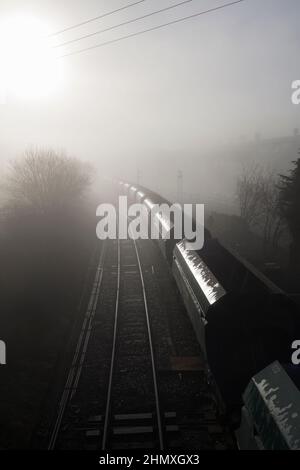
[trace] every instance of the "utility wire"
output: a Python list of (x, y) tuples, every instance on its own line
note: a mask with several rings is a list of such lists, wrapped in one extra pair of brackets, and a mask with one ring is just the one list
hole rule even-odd
[(90, 23), (103, 18), (124, 10), (146, 1), (147, 0), (141, 0), (134, 2), (114, 10), (89, 19), (71, 26), (65, 28), (61, 30), (55, 32), (48, 35), (48, 37), (52, 37), (63, 33), (79, 27)]
[(158, 10), (155, 11), (126, 21), (106, 28), (74, 39), (66, 41), (66, 42), (53, 46), (55, 48), (62, 47), (94, 36), (120, 27), (126, 25), (130, 24), (143, 19), (150, 17), (169, 10), (173, 9), (182, 5), (188, 3), (192, 2), (194, 0), (184, 0), (174, 5)]
[(58, 56), (58, 58), (63, 58), (74, 55), (79, 54), (91, 50), (109, 45), (115, 43), (120, 42), (129, 38), (137, 36), (172, 25), (203, 15), (235, 5), (243, 2), (246, 0), (237, 0), (232, 2), (228, 3), (203, 11), (171, 21), (143, 30), (123, 36), (91, 46)]

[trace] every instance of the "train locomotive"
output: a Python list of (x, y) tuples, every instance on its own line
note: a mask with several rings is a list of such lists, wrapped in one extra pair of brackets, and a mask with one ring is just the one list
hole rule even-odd
[[(288, 296), (248, 262), (223, 245), (206, 230), (204, 246), (199, 250), (189, 250), (187, 239), (176, 240), (174, 236), (174, 221), (160, 212), (155, 215), (154, 221), (158, 226), (167, 225), (167, 237), (159, 238), (157, 242), (172, 271), (207, 363), (208, 370), (219, 398), (219, 408), (227, 422), (236, 433), (240, 448), (246, 448), (250, 441), (253, 447), (260, 440), (253, 438), (259, 426), (252, 415), (251, 406), (246, 407), (250, 395), (247, 391), (259, 373), (270, 368), (275, 361), (285, 370), (293, 369), (291, 361), (291, 346), (294, 340), (300, 337), (300, 315), (297, 307)], [(139, 202), (146, 205), (149, 218), (154, 205), (171, 204), (165, 199), (141, 186), (120, 183), (121, 193), (127, 195), (131, 202)], [(286, 443), (285, 432), (281, 428), (281, 441), (274, 431), (274, 440), (270, 439), (264, 447), (261, 441), (257, 448), (273, 448), (275, 440)], [(265, 403), (262, 390), (256, 388), (256, 395), (252, 392), (252, 401)], [(272, 414), (271, 406), (268, 413), (260, 413), (261, 420), (265, 419), (265, 427)], [(292, 384), (298, 383), (293, 376), (289, 375)], [(300, 430), (300, 411), (297, 418), (298, 422)], [(295, 386), (297, 390), (300, 399), (299, 386)]]
[[(155, 238), (163, 255), (171, 265), (172, 262), (174, 247), (178, 240), (175, 239), (174, 228), (174, 221), (175, 213), (169, 210), (171, 203), (156, 193), (141, 186), (134, 185), (130, 185), (120, 182), (120, 188), (121, 194), (128, 196), (129, 203), (141, 203), (145, 206), (147, 214), (147, 220), (149, 238)], [(155, 210), (155, 207), (159, 207), (159, 210)]]

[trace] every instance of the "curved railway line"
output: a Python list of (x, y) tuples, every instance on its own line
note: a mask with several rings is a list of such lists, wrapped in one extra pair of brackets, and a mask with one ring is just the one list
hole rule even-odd
[(51, 435), (48, 448), (49, 450), (54, 449), (66, 409), (69, 403), (76, 392), (85, 358), (86, 353), (92, 329), (93, 321), (99, 296), (103, 272), (103, 261), (105, 254), (105, 246), (103, 245), (101, 250), (97, 268), (86, 314), (84, 318), (82, 326), (69, 372), (59, 405), (58, 413)]
[(230, 433), (219, 424), (214, 397), (209, 385), (200, 349), (169, 270), (156, 245), (150, 240), (130, 240), (107, 240), (102, 243), (91, 291), (72, 361), (58, 408), (52, 423), (47, 447), (51, 449), (126, 450), (204, 449), (227, 448), (232, 446)]
[[(48, 406), (37, 432), (38, 447), (53, 449), (79, 449), (105, 451), (124, 450), (140, 450), (194, 451), (239, 448), (262, 448), (251, 421), (245, 421), (246, 405), (242, 394), (254, 371), (279, 355), (285, 362), (284, 349), (278, 348), (277, 339), (280, 335), (288, 352), (295, 329), (299, 328), (297, 312), (288, 298), (248, 263), (222, 245), (207, 232), (205, 246), (200, 250), (187, 250), (184, 239), (175, 244), (172, 221), (168, 223), (158, 212), (155, 216), (159, 226), (165, 220), (169, 236), (156, 242), (149, 239), (107, 240), (99, 244), (96, 253), (102, 248), (97, 264), (93, 260), (86, 285), (92, 285), (91, 295), (83, 295), (82, 307), (76, 321), (60, 367), (56, 368), (56, 382), (49, 394)], [(158, 194), (121, 182), (120, 194), (127, 193), (131, 202), (140, 201), (150, 208), (163, 200)], [(236, 343), (240, 345), (240, 354), (236, 361)], [(259, 312), (252, 308), (258, 301), (260, 308)], [(270, 342), (270, 326), (275, 334)], [(60, 403), (57, 393), (63, 388)], [(268, 414), (259, 419), (269, 421)], [(147, 209), (147, 221), (152, 216)], [(67, 377), (64, 388), (61, 382)], [(263, 343), (265, 348), (256, 348)]]
[[(157, 380), (157, 375), (153, 349), (152, 338), (144, 280), (137, 246), (135, 241), (127, 241), (121, 244), (118, 239), (118, 274), (113, 341), (106, 407), (101, 449), (114, 448), (114, 441), (117, 437), (127, 441), (129, 447), (145, 445), (144, 438), (146, 433), (151, 436), (147, 438), (146, 447), (154, 447), (164, 450), (163, 431)], [(133, 395), (132, 390), (128, 391), (128, 381), (127, 377), (133, 360), (138, 364), (134, 371), (134, 375), (141, 378)], [(137, 413), (133, 413), (140, 402), (142, 403), (146, 401), (145, 411)], [(129, 396), (129, 400), (119, 403), (119, 396), (125, 397)], [(148, 401), (144, 395), (145, 384), (147, 383)], [(121, 274), (124, 282), (121, 286)]]
[[(61, 399), (58, 412), (49, 443), (48, 449), (70, 447), (82, 445), (82, 439), (76, 435), (76, 428), (80, 431), (85, 430), (86, 441), (92, 441), (92, 447), (104, 450), (110, 448), (125, 448), (148, 447), (163, 450), (164, 446), (163, 429), (159, 399), (158, 386), (146, 292), (138, 249), (135, 241), (131, 240), (121, 241), (117, 241), (103, 243), (90, 299), (70, 369)], [(97, 414), (89, 417), (86, 423), (80, 421), (80, 427), (77, 427), (78, 419), (72, 419), (72, 411), (76, 405), (76, 395), (82, 374), (84, 379), (95, 340), (93, 329), (98, 318), (106, 310), (115, 290), (115, 300), (114, 315), (110, 315), (112, 330), (111, 358), (102, 356), (102, 369), (109, 369), (108, 378), (102, 382), (107, 384), (107, 392), (103, 386), (99, 397)], [(108, 254), (108, 243), (110, 244), (109, 260), (115, 259), (116, 263), (112, 265), (113, 271), (109, 272), (105, 259)], [(103, 287), (102, 283), (104, 279), (111, 284)], [(73, 421), (71, 432), (68, 423)], [(101, 342), (99, 335), (97, 340)], [(125, 400), (119, 397), (127, 397)]]

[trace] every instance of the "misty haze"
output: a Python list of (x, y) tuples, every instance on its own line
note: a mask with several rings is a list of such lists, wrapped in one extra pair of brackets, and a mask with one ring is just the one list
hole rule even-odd
[[(0, 0), (0, 256), (0, 450), (30, 449), (91, 450), (109, 453), (101, 463), (134, 465), (116, 456), (142, 454), (149, 450), (173, 453), (207, 450), (300, 449), (300, 106), (299, 31), (300, 3), (296, 0), (92, 0), (38, 1)], [(143, 238), (119, 237), (117, 221), (133, 222), (130, 213), (118, 213), (120, 196), (129, 205), (139, 204)], [(193, 236), (176, 236), (178, 219), (164, 207), (193, 205), (189, 220), (196, 234), (201, 224), (201, 244), (191, 250)], [(100, 235), (108, 205), (116, 208), (112, 238)], [(151, 223), (155, 225), (157, 238), (151, 237)], [(196, 218), (204, 204), (204, 220)], [(279, 413), (273, 415), (272, 402)]]

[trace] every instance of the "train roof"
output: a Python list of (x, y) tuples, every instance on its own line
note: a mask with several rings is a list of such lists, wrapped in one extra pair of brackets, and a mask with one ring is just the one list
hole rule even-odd
[(174, 226), (170, 216), (170, 212), (167, 213), (167, 212), (163, 210), (159, 210), (154, 216), (154, 222), (156, 225), (160, 233), (165, 237), (167, 237), (169, 233), (170, 233)]
[(186, 240), (183, 240), (176, 244), (176, 249), (180, 254), (189, 271), (189, 273), (195, 281), (203, 294), (208, 308), (208, 306), (213, 304), (226, 294), (225, 290), (207, 264), (202, 260), (197, 251), (193, 250), (188, 250), (186, 247)]
[(161, 204), (165, 203), (169, 205), (171, 204), (170, 201), (169, 201), (157, 193), (153, 191), (152, 191), (145, 187), (140, 185), (138, 185), (138, 190), (142, 191), (152, 203), (157, 204)]
[[(135, 194), (139, 197), (149, 210), (152, 210), (155, 205), (160, 205), (166, 204), (169, 208), (173, 205), (170, 201), (155, 192), (150, 190), (143, 186), (126, 182), (119, 182), (123, 187), (127, 193)], [(157, 223), (157, 227), (164, 238), (173, 238), (170, 232), (174, 230), (174, 216), (172, 211), (169, 217), (169, 212), (164, 210), (164, 208), (161, 209), (155, 217), (155, 222)], [(206, 239), (211, 238), (210, 232), (205, 228), (205, 235)], [(192, 224), (193, 229), (195, 229), (195, 222), (192, 216), (191, 218), (193, 223)], [(189, 217), (186, 214), (185, 217)]]
[(152, 210), (155, 205), (155, 201), (154, 203), (153, 200), (151, 198), (147, 197), (146, 197), (143, 202), (147, 207), (150, 210)]
[(279, 450), (287, 449), (300, 450), (300, 392), (288, 374), (279, 362), (275, 361), (252, 378), (243, 395), (244, 403), (254, 422), (261, 441), (265, 449), (270, 450), (276, 449)]
[(141, 198), (146, 198), (146, 193), (141, 189), (140, 188), (137, 192), (137, 195)]
[(282, 293), (282, 290), (280, 289), (248, 262), (228, 248), (223, 245), (216, 239), (206, 239), (204, 246), (201, 250), (193, 251), (192, 253), (185, 248), (185, 240), (180, 245), (180, 249), (185, 259), (190, 260), (192, 255), (192, 260), (193, 272), (197, 272), (197, 267), (199, 267), (198, 271), (203, 271), (205, 265), (205, 271), (211, 273), (209, 277), (216, 279), (217, 284), (221, 286), (225, 292), (237, 292), (241, 293), (254, 292), (261, 292)]

